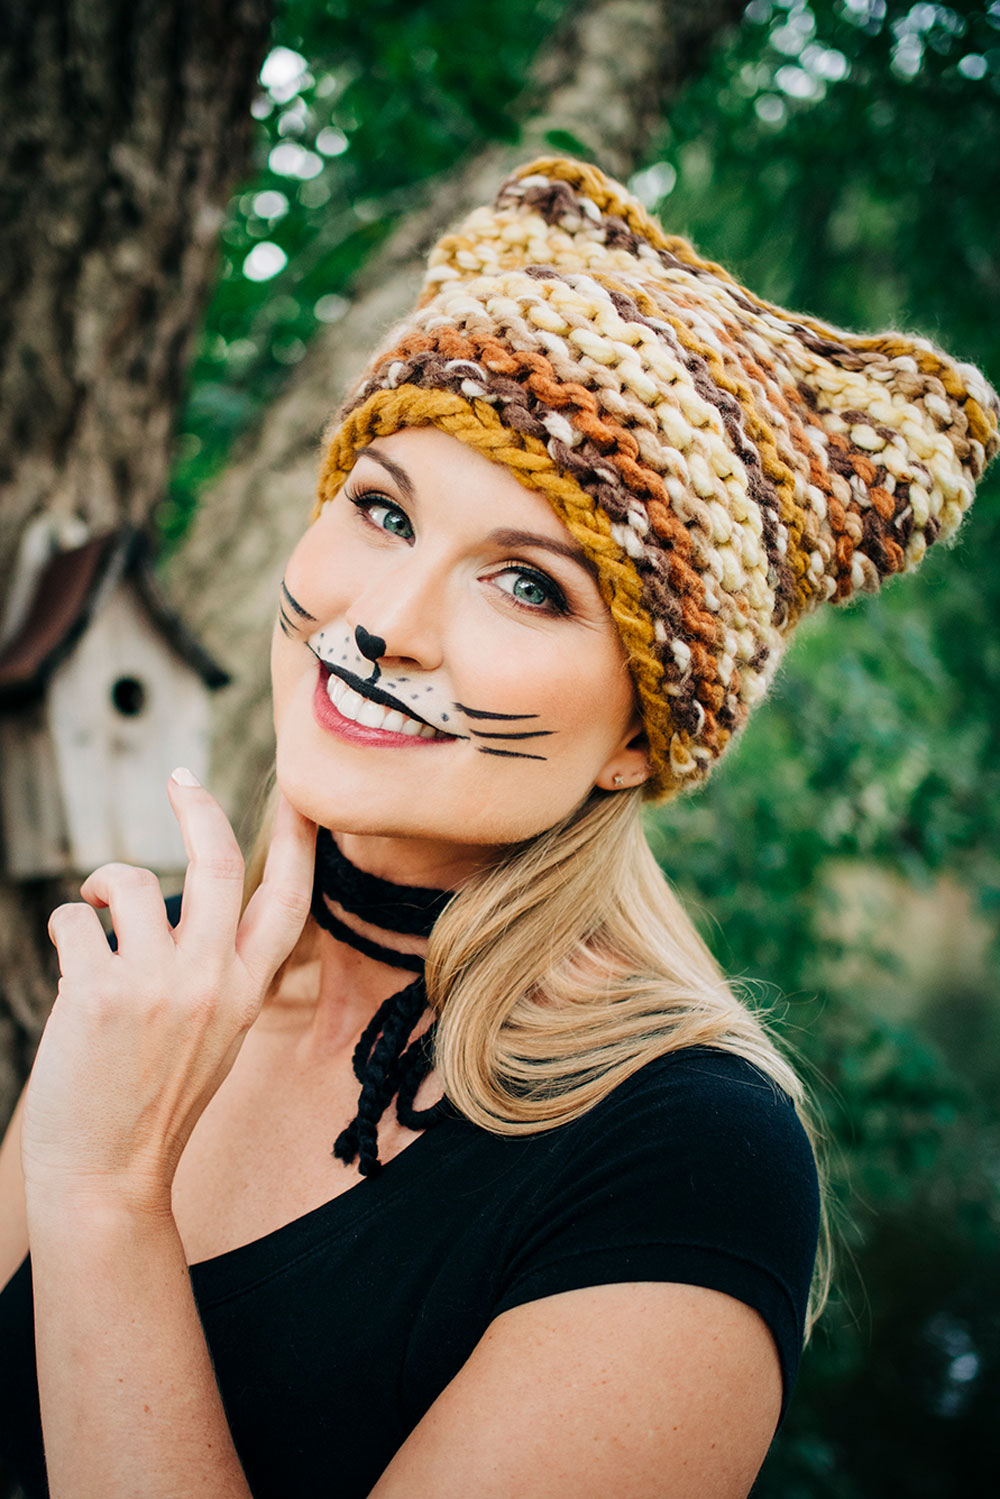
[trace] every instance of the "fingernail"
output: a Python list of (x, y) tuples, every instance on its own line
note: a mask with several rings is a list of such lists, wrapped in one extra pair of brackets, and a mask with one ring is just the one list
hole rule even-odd
[(183, 786), (192, 787), (199, 787), (201, 783), (189, 769), (185, 767), (179, 767), (174, 769), (171, 775), (171, 779), (176, 783)]

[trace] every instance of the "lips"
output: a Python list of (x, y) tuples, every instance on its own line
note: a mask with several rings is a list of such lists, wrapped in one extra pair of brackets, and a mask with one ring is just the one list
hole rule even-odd
[(412, 747), (450, 742), (455, 737), (439, 731), (415, 715), (406, 712), (398, 700), (371, 684), (363, 684), (352, 674), (334, 670), (320, 660), (313, 702), (315, 715), (321, 726), (347, 740), (372, 746), (393, 747)]

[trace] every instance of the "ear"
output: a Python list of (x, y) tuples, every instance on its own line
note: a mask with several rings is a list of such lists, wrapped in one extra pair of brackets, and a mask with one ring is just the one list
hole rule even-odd
[(640, 719), (635, 717), (620, 745), (610, 757), (595, 780), (595, 787), (607, 790), (621, 790), (633, 788), (644, 783), (651, 776), (648, 741)]

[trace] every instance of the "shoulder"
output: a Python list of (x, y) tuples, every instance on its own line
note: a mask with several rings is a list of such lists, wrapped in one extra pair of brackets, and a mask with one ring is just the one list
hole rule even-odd
[(797, 1188), (808, 1194), (816, 1191), (816, 1166), (811, 1144), (791, 1099), (772, 1078), (743, 1056), (710, 1047), (692, 1047), (663, 1055), (639, 1068), (571, 1127), (580, 1142), (585, 1138), (593, 1149), (631, 1147), (637, 1154), (647, 1154), (701, 1172), (712, 1170), (725, 1178), (770, 1175), (777, 1190)]
[(790, 1098), (767, 1076), (741, 1056), (707, 1048), (690, 1048), (663, 1056), (641, 1067), (578, 1120), (556, 1129), (520, 1218), (524, 1233), (502, 1301), (505, 1308), (559, 1290), (610, 1282), (673, 1281), (723, 1292), (757, 1309), (771, 1330), (780, 1353), (787, 1396), (799, 1359), (819, 1229), (819, 1182), (811, 1145)]

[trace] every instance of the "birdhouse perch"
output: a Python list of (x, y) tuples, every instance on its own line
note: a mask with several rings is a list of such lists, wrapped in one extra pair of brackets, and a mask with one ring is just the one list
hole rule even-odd
[(206, 779), (210, 739), (210, 692), (230, 680), (168, 607), (156, 583), (141, 534), (129, 529), (106, 533), (52, 557), (39, 574), (13, 634), (0, 649), (0, 802), (6, 870), (17, 879), (87, 871), (109, 860), (121, 860), (168, 872), (185, 867), (184, 849), (166, 794), (166, 780), (175, 765), (188, 765), (200, 779)]

